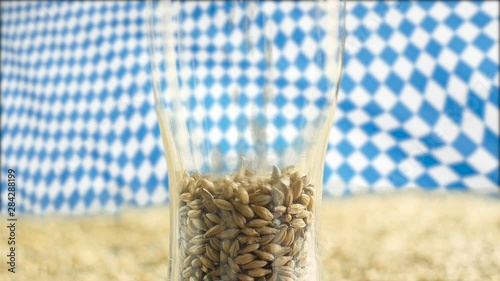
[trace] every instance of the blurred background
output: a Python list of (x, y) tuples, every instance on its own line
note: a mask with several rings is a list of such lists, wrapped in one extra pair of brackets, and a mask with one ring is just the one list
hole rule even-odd
[[(2, 176), (10, 168), (17, 170), (20, 185), (18, 204), (21, 212), (38, 214), (51, 212), (79, 214), (115, 211), (125, 205), (145, 206), (169, 201), (167, 171), (154, 106), (148, 55), (146, 3), (141, 1), (64, 2), (56, 1), (28, 2), (2, 2), (1, 15), (1, 144)], [(457, 190), (499, 196), (499, 4), (495, 1), (348, 1), (346, 20), (347, 32), (344, 69), (336, 114), (326, 159), (324, 195), (328, 197), (339, 197), (368, 192), (381, 193), (410, 188), (449, 191)], [(300, 40), (301, 31), (299, 27), (290, 34), (282, 34), (278, 40)], [(296, 9), (291, 11), (276, 11), (273, 16), (278, 19), (288, 12), (299, 21), (304, 15)], [(295, 124), (293, 119), (273, 121), (276, 128)], [(201, 26), (195, 10), (191, 16), (194, 29)], [(213, 104), (224, 110), (223, 99), (212, 99)], [(214, 118), (212, 126), (221, 126), (221, 120)], [(216, 79), (210, 79), (210, 83), (222, 83)]]
[[(321, 247), (326, 280), (357, 281), (499, 281), (500, 270), (499, 87), (499, 3), (495, 1), (347, 1), (345, 59), (337, 110), (326, 156), (324, 198), (334, 203), (323, 204)], [(147, 4), (142, 1), (1, 1), (1, 151), (0, 218), (6, 224), (6, 180), (8, 169), (16, 170), (17, 260), (18, 274), (9, 273), (3, 260), (0, 267), (0, 280), (115, 280), (120, 281), (165, 280), (168, 260), (168, 177), (154, 105), (147, 39)], [(224, 110), (225, 96), (205, 100), (213, 104), (212, 129), (222, 131), (231, 121)], [(273, 20), (306, 21), (310, 15), (299, 9), (275, 9)], [(184, 16), (193, 32), (187, 36), (206, 36), (199, 8)], [(291, 33), (280, 33), (275, 42), (292, 47), (304, 38), (298, 23)], [(295, 118), (277, 118), (272, 125), (277, 129), (294, 127)], [(209, 75), (202, 82), (219, 89), (224, 78)], [(282, 61), (280, 66), (296, 72), (296, 61)], [(280, 100), (300, 112), (301, 101)], [(10, 233), (5, 229), (0, 232), (0, 241), (5, 244)], [(300, 66), (309, 65), (308, 59), (300, 59)], [(312, 81), (301, 81), (299, 88)], [(253, 83), (242, 78), (240, 83)]]

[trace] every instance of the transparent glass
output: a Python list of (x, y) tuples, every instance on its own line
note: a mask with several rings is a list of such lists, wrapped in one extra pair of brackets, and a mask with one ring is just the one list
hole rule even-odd
[(325, 1), (150, 1), (148, 7), (150, 23), (149, 42), (156, 108), (168, 165), (171, 217), (169, 280), (321, 280), (321, 265), (318, 246), (319, 232), (318, 220), (321, 200), (325, 152), (335, 110), (342, 63), (344, 40), (344, 2), (337, 0)]

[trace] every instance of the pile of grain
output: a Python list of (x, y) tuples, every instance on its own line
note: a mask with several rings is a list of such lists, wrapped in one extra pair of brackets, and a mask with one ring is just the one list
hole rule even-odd
[(310, 279), (309, 273), (315, 258), (313, 248), (308, 249), (307, 244), (315, 245), (310, 237), (314, 215), (314, 186), (310, 183), (307, 175), (298, 171), (295, 167), (290, 166), (282, 170), (275, 166), (269, 176), (255, 175), (243, 167), (234, 177), (195, 174), (191, 176), (186, 173), (180, 186), (179, 227), (179, 255), (181, 259), (179, 274), (184, 281), (197, 280), (210, 281), (215, 280), (230, 281), (234, 280), (249, 281), (298, 281)]
[[(496, 281), (500, 280), (500, 202), (496, 199), (488, 199), (467, 195), (430, 195), (404, 193), (397, 195), (375, 196), (362, 196), (323, 203), (322, 216), (323, 238), (319, 246), (323, 249), (325, 280), (352, 281)], [(43, 218), (23, 217), (19, 219), (17, 231), (18, 255), (17, 273), (13, 275), (7, 272), (5, 261), (0, 263), (0, 280), (74, 281), (85, 280), (166, 280), (168, 253), (168, 208), (163, 206), (139, 210), (135, 209), (126, 210), (116, 217), (107, 216), (76, 218), (47, 217)], [(1, 251), (5, 253), (7, 244), (7, 228), (0, 232)], [(5, 254), (1, 253), (2, 259), (6, 261)]]

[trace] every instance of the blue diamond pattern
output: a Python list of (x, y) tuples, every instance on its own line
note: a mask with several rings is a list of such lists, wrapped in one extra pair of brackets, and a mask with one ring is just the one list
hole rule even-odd
[[(25, 186), (19, 208), (25, 213), (42, 213), (53, 210), (69, 213), (81, 213), (105, 210), (116, 211), (124, 204), (145, 205), (168, 201), (168, 181), (160, 134), (154, 111), (146, 29), (146, 3), (142, 1), (122, 2), (11, 2), (2, 3), (1, 18), (2, 32), (1, 58), (2, 176), (11, 168), (16, 169)], [(325, 170), (325, 195), (346, 196), (355, 193), (350, 187), (359, 178), (375, 192), (389, 184), (394, 188), (416, 186), (426, 189), (468, 190), (499, 194), (499, 77), (498, 38), (499, 10), (497, 1), (444, 1), (442, 6), (430, 1), (395, 1), (391, 2), (347, 1), (347, 38), (338, 104), (328, 155), (335, 155), (335, 159), (327, 158)], [(306, 75), (291, 79), (284, 73), (291, 71), (306, 73), (312, 68), (325, 68), (323, 51), (304, 52), (303, 45), (325, 40), (326, 32), (314, 25), (307, 30), (298, 23), (324, 15), (316, 8), (303, 9), (300, 4), (277, 3), (269, 15), (257, 13), (253, 24), (262, 29), (265, 21), (273, 22), (278, 28), (268, 43), (263, 36), (256, 38), (254, 47), (260, 51), (271, 42), (277, 54), (286, 53), (290, 47), (299, 49), (293, 56), (279, 55), (274, 60), (275, 76), (273, 82), (259, 72), (267, 68), (266, 61), (243, 56), (238, 62), (210, 56), (219, 51), (246, 54), (250, 47), (245, 41), (236, 44), (230, 39), (234, 28), (245, 27), (246, 21), (213, 23), (205, 20), (216, 15), (219, 4), (187, 1), (193, 7), (178, 14), (180, 21), (192, 21), (180, 36), (191, 42), (187, 49), (193, 56), (193, 65), (205, 67), (204, 73), (191, 74), (178, 82), (194, 89), (200, 85), (212, 93), (201, 99), (186, 99), (186, 106), (195, 113), (201, 107), (207, 109), (207, 116), (190, 116), (191, 127), (203, 126), (222, 133), (220, 142), (208, 144), (223, 151), (248, 148), (249, 144), (245, 139), (231, 140), (224, 135), (233, 128), (247, 128), (252, 125), (246, 116), (230, 112), (234, 99), (232, 85), (260, 88), (270, 82), (275, 86), (274, 104), (279, 111), (293, 106), (299, 114), (289, 116), (278, 112), (271, 121), (261, 116), (258, 126), (268, 124), (279, 130), (292, 126), (300, 130), (309, 116), (300, 110), (307, 107), (322, 108), (331, 104), (322, 96), (287, 96), (290, 90), (300, 92), (313, 88), (322, 92), (332, 86), (325, 75), (310, 79)], [(243, 108), (255, 104), (261, 106), (264, 102), (244, 92), (239, 94), (237, 104)], [(288, 141), (280, 132), (272, 144), (281, 155)], [(366, 167), (359, 167), (349, 159), (358, 153), (368, 161)], [(228, 41), (203, 43), (204, 38), (221, 36)], [(230, 14), (232, 4), (221, 4), (224, 14)], [(390, 13), (398, 15), (399, 21), (391, 21)], [(49, 192), (54, 188), (61, 190), (56, 194)], [(440, 173), (444, 168), (452, 174)], [(390, 161), (382, 165), (377, 161)]]

